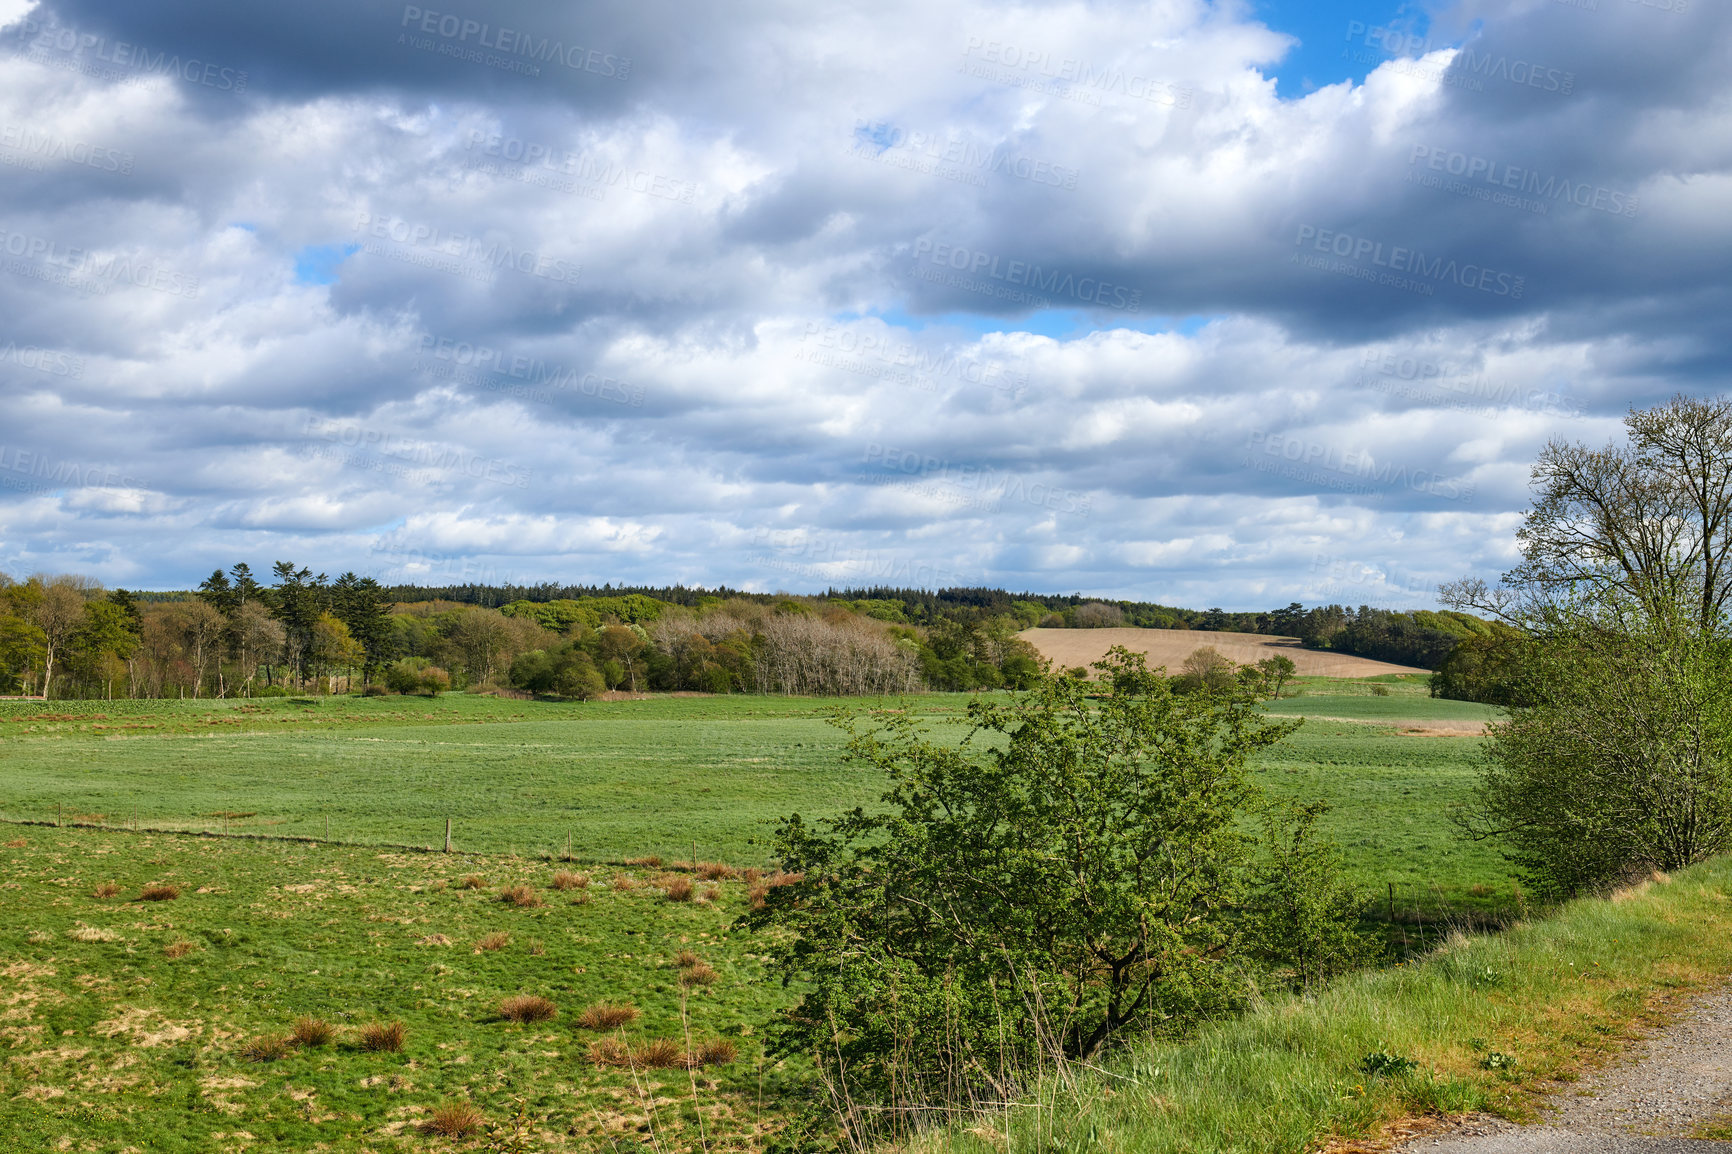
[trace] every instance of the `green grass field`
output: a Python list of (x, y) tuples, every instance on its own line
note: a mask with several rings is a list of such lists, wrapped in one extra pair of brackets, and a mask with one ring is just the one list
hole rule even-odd
[[(262, 699), (257, 701), (0, 703), (0, 819), (56, 820), (151, 827), (317, 838), (371, 844), (439, 846), (450, 817), (457, 849), (564, 856), (568, 836), (575, 858), (596, 863), (652, 856), (724, 860), (740, 866), (769, 866), (765, 838), (775, 818), (797, 811), (809, 817), (874, 802), (882, 786), (875, 773), (842, 762), (841, 736), (825, 719), (839, 707), (862, 709), (896, 703), (734, 696), (569, 704), (451, 695), (439, 698)], [(1397, 684), (1390, 697), (1363, 696), (1364, 685), (1308, 679), (1305, 695), (1272, 704), (1273, 713), (1363, 719), (1370, 725), (1316, 719), (1259, 764), (1258, 779), (1273, 796), (1325, 800), (1335, 807), (1328, 824), (1360, 883), (1383, 893), (1396, 882), (1399, 910), (1451, 905), (1495, 906), (1511, 897), (1506, 870), (1491, 850), (1458, 840), (1444, 821), (1446, 808), (1467, 795), (1478, 738), (1399, 736), (1379, 722), (1483, 720), (1493, 713), (1487, 707), (1420, 696), (1417, 687)], [(900, 703), (921, 713), (938, 733), (960, 734), (967, 695), (929, 694)]]
[[(445, 1147), (418, 1129), (442, 1101), (468, 1099), (498, 1126), (522, 1099), (541, 1149), (747, 1149), (799, 1090), (799, 1072), (764, 1065), (756, 1034), (785, 995), (760, 969), (761, 945), (729, 931), (748, 899), (744, 882), (719, 881), (713, 902), (670, 902), (659, 870), (607, 864), (651, 856), (767, 866), (764, 835), (775, 818), (796, 810), (810, 817), (874, 801), (882, 786), (875, 774), (843, 764), (832, 711), (897, 703), (734, 697), (568, 704), (453, 696), (236, 702), (0, 703), (0, 818), (85, 824), (0, 826), (0, 1032), (7, 1040), (0, 1128), (32, 1147), (124, 1152), (144, 1133), (155, 1151), (272, 1148), (350, 1151)], [(1478, 738), (1401, 736), (1390, 721), (1477, 720), (1487, 714), (1395, 684), (1387, 697), (1315, 681), (1274, 710), (1316, 717), (1256, 767), (1271, 797), (1331, 802), (1330, 825), (1354, 878), (1382, 903), (1397, 882), (1392, 944), (1436, 944), (1439, 916), (1507, 908), (1513, 891), (1495, 853), (1452, 836), (1444, 812), (1468, 790)], [(733, 1061), (696, 1070), (624, 1071), (589, 1060), (596, 1033), (577, 1027), (580, 1009), (601, 998), (630, 1000), (644, 1012), (628, 1041), (725, 1039), (738, 1049)], [(250, 1041), (286, 1030), (303, 1013), (338, 1025), (337, 1042), (258, 1063), (246, 1056)], [(906, 701), (941, 734), (960, 735), (966, 696), (926, 695)], [(538, 993), (559, 1005), (555, 1020), (528, 1027), (499, 1019), (500, 998)], [(402, 1054), (364, 1052), (354, 1044), (362, 1024), (401, 1020), (409, 1038)], [(548, 888), (567, 837), (593, 883), (581, 895)], [(674, 955), (693, 949), (718, 972), (713, 985), (682, 988)], [(547, 904), (524, 910), (498, 901), (499, 885), (533, 884)], [(151, 882), (178, 884), (182, 896), (159, 905), (132, 900)], [(450, 857), (391, 847), (439, 844), (450, 816), (459, 853)], [(220, 832), (226, 823), (234, 838), (151, 832), (151, 826)], [(500, 950), (476, 949), (486, 933), (511, 935)], [(335, 845), (267, 839), (323, 836), (326, 819)], [(470, 871), (486, 876), (487, 890), (457, 888)], [(119, 885), (116, 897), (94, 896), (103, 881)]]
[[(352, 1151), (451, 1148), (418, 1130), (436, 1106), (469, 1100), (495, 1125), (507, 1125), (522, 1099), (534, 1150), (742, 1149), (790, 1091), (788, 1072), (763, 1066), (755, 1032), (779, 997), (779, 986), (765, 981), (754, 945), (730, 937), (728, 923), (747, 906), (745, 882), (720, 881), (713, 901), (672, 901), (653, 883), (656, 871), (598, 872), (584, 889), (550, 889), (553, 864), (174, 835), (15, 826), (0, 855), (0, 1130), (4, 1150), (199, 1152), (254, 1149)], [(659, 1038), (686, 1052), (713, 1040), (736, 1047), (735, 1058), (698, 1069), (627, 1070), (590, 1061), (588, 1046), (607, 1036), (636, 1047)], [(286, 1032), (304, 1014), (336, 1026), (333, 1042), (261, 1061), (248, 1056), (249, 1043)], [(631, 1001), (643, 1015), (611, 1035), (579, 1027), (580, 1011), (601, 999)], [(498, 1003), (514, 994), (537, 994), (557, 1004), (557, 1017), (528, 1026), (502, 1019)], [(407, 1027), (402, 1052), (369, 1052), (358, 1046), (361, 1026), (393, 1020)], [(681, 985), (678, 951), (691, 950), (714, 972), (710, 984)], [(505, 883), (535, 886), (543, 905), (525, 909), (498, 899)], [(181, 896), (158, 903), (137, 900), (144, 885), (175, 884)], [(487, 889), (459, 888), (471, 871), (485, 875)], [(481, 948), (488, 934), (510, 935), (498, 948)], [(105, 881), (120, 887), (113, 897), (94, 896)]]

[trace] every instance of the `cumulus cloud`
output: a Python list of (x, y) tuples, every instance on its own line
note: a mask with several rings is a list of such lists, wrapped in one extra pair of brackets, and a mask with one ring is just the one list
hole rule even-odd
[(978, 583), (1252, 609), (1299, 598), (1424, 605), (1440, 579), (1507, 568), (1530, 460), (1548, 438), (1609, 439), (1628, 405), (1717, 387), (1726, 370), (1732, 13), (1712, 7), (1470, 0), (1432, 11), (1423, 36), (1341, 20), (1346, 75), (1289, 98), (1272, 78), (1299, 38), (1232, 0), (993, 6), (962, 0), (858, 9), (762, 2), (709, 11), (665, 4), (255, 4), (41, 0), (0, 9), (0, 316), (0, 568), (86, 570), (116, 583), (182, 587), (220, 563), (280, 559), (434, 584), (475, 580), (722, 583), (749, 588)]

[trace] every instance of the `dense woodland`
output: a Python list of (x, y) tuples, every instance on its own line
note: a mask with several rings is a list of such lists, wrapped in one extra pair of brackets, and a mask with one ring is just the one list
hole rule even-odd
[(508, 690), (586, 699), (612, 690), (834, 695), (1029, 687), (1040, 673), (1038, 654), (1016, 635), (1024, 629), (1137, 627), (1250, 632), (1299, 637), (1309, 646), (1435, 669), (1465, 640), (1490, 641), (1490, 626), (1467, 614), (1292, 606), (1263, 613), (1188, 610), (1147, 603), (1009, 593), (998, 589), (841, 589), (818, 596), (748, 593), (726, 589), (533, 586), (388, 587), (349, 572), (333, 578), (280, 561), (262, 580), (244, 563), (212, 573), (195, 591), (129, 592), (77, 576), (0, 578), (0, 693), (72, 698), (232, 697), (307, 693)]

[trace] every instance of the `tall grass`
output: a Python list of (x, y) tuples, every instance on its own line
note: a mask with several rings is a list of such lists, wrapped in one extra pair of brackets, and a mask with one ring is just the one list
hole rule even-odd
[[(1484, 1110), (1520, 1118), (1530, 1109), (1529, 1087), (1559, 1078), (1620, 1048), (1634, 1027), (1662, 1020), (1679, 1007), (1681, 994), (1721, 980), (1732, 966), (1732, 861), (1721, 859), (1615, 896), (1571, 902), (1552, 917), (1493, 936), (1456, 935), (1421, 961), (1348, 977), (1310, 999), (1283, 996), (1266, 1001), (1242, 1018), (1205, 1027), (1181, 1044), (1142, 1041), (1098, 1067), (1055, 1072), (1017, 1096), (1019, 1104), (987, 1109), (953, 1127), (925, 1132), (903, 1147), (911, 1154), (1027, 1154), (1081, 1144), (1128, 1150), (1204, 1150), (1266, 1154), (1311, 1150), (1330, 1136), (1363, 1136), (1398, 1118), (1422, 1113)], [(1407, 1072), (1373, 1074), (1392, 1057), (1413, 1060)]]

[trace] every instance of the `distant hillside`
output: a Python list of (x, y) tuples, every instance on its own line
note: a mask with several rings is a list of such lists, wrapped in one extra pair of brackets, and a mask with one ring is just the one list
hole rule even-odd
[(1303, 648), (1298, 638), (1231, 632), (1122, 628), (1078, 629), (1031, 628), (1017, 635), (1059, 667), (1085, 666), (1100, 659), (1113, 645), (1148, 654), (1149, 666), (1164, 666), (1174, 673), (1186, 657), (1198, 648), (1212, 647), (1237, 664), (1250, 664), (1275, 654), (1290, 658), (1301, 675), (1353, 678), (1393, 674), (1424, 674), (1427, 670), (1327, 651)]

